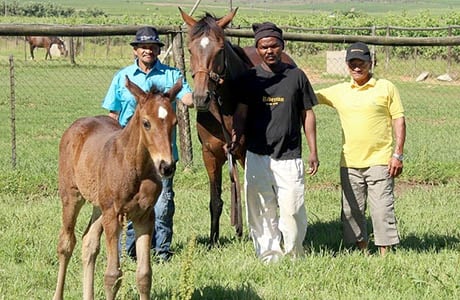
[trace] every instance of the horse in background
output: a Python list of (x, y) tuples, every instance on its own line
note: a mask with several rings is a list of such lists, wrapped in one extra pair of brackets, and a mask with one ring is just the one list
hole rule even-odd
[[(236, 160), (244, 167), (245, 153), (245, 146), (239, 147), (240, 152), (233, 155), (225, 152), (224, 145), (229, 144), (231, 140), (233, 117), (237, 104), (235, 97), (235, 89), (239, 89), (234, 84), (235, 80), (244, 72), (255, 65), (260, 64), (262, 60), (253, 47), (242, 48), (231, 43), (225, 36), (224, 30), (234, 17), (237, 12), (237, 8), (221, 18), (217, 18), (208, 13), (200, 20), (196, 20), (179, 8), (182, 18), (188, 27), (188, 47), (190, 54), (190, 66), (194, 83), (193, 94), (194, 105), (197, 110), (197, 131), (202, 147), (202, 154), (210, 185), (210, 211), (211, 217), (210, 240), (211, 246), (219, 240), (219, 220), (223, 209), (222, 190), (222, 168), (227, 160), (231, 183), (231, 223), (235, 228), (237, 237), (241, 237), (243, 232), (241, 200), (241, 195)], [(282, 61), (295, 65), (292, 59), (283, 52)]]
[(51, 53), (51, 48), (53, 44), (56, 44), (60, 52), (61, 57), (62, 56), (67, 56), (67, 51), (65, 46), (64, 41), (56, 36), (25, 36), (25, 40), (29, 43), (30, 49), (30, 55), (33, 60), (34, 58), (34, 52), (35, 48), (42, 48), (46, 49), (45, 60), (49, 57), (51, 61), (52, 58)]
[(62, 223), (57, 250), (59, 261), (59, 269), (54, 300), (62, 300), (67, 267), (76, 244), (75, 227), (80, 211), (86, 200), (93, 205), (93, 212), (88, 226), (83, 234), (82, 247), (83, 275), (83, 299), (94, 299), (94, 276), (96, 259), (100, 250), (100, 238), (104, 231), (107, 251), (107, 265), (104, 277), (104, 284), (106, 299), (114, 299), (121, 284), (122, 272), (120, 268), (120, 250), (118, 244), (125, 216), (132, 221), (136, 234), (137, 269), (136, 274), (138, 292), (141, 300), (149, 299), (152, 281), (152, 271), (150, 263), (150, 248), (154, 223), (153, 209), (162, 188), (161, 178), (173, 176), (175, 165), (171, 144), (171, 132), (178, 121), (171, 104), (182, 87), (182, 81), (178, 81), (167, 93), (161, 93), (154, 87), (147, 93), (130, 81), (127, 76), (126, 85), (129, 91), (135, 96), (137, 103), (136, 111), (126, 127), (122, 128), (115, 119), (108, 116), (87, 117), (76, 120), (64, 133), (60, 141), (58, 170), (59, 182), (59, 193), (62, 204)]

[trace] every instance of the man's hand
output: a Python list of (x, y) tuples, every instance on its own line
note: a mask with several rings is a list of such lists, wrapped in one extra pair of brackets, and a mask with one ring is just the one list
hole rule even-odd
[(318, 171), (320, 163), (318, 159), (317, 155), (310, 155), (308, 162), (308, 167), (307, 172), (310, 176), (314, 176)]
[(389, 162), (388, 165), (389, 175), (392, 177), (397, 177), (402, 173), (403, 169), (403, 162), (399, 160), (396, 158), (392, 157)]

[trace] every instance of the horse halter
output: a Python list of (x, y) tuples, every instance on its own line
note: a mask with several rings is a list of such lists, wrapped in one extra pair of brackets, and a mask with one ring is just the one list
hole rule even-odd
[(225, 77), (226, 66), (225, 55), (224, 49), (222, 49), (218, 52), (217, 57), (215, 61), (219, 60), (219, 64), (214, 63), (214, 66), (222, 66), (222, 69), (220, 73), (216, 72), (213, 70), (209, 70), (202, 68), (200, 68), (192, 73), (192, 78), (194, 78), (196, 74), (201, 73), (207, 74), (210, 80), (216, 84), (216, 86), (219, 86), (223, 84)]

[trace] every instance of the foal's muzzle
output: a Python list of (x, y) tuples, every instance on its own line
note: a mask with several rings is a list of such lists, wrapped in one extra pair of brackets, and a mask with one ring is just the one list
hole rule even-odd
[(176, 162), (168, 163), (163, 160), (160, 162), (159, 169), (160, 175), (163, 177), (168, 178), (172, 177), (174, 175), (176, 168)]

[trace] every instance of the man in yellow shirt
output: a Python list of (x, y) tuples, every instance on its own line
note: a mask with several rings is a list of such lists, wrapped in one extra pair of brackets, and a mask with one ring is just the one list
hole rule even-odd
[(373, 78), (371, 71), (372, 61), (369, 49), (366, 44), (360, 42), (349, 45), (346, 55), (346, 61), (351, 77), (351, 82), (342, 83), (316, 91), (319, 104), (325, 104), (336, 109), (340, 118), (342, 129), (343, 146), (341, 155), (340, 170), (342, 193), (342, 210), (341, 217), (343, 224), (344, 243), (354, 244), (364, 252), (368, 246), (368, 238), (365, 211), (368, 201), (373, 227), (375, 244), (379, 249), (380, 254), (384, 255), (391, 246), (399, 244), (399, 240), (394, 209), (394, 178), (401, 174), (403, 166), (403, 151), (406, 134), (404, 112), (398, 90), (389, 80)]

